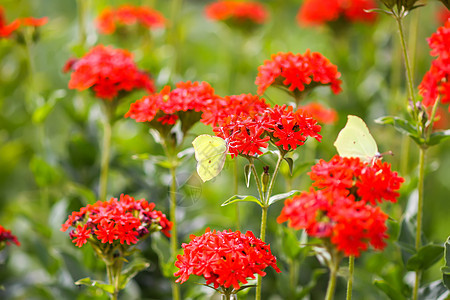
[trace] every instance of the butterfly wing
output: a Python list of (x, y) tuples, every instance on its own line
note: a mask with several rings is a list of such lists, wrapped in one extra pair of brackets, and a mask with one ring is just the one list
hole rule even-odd
[(201, 179), (205, 182), (215, 177), (220, 173), (224, 166), (228, 149), (226, 141), (219, 137), (212, 136), (208, 135), (199, 135), (192, 143), (194, 147), (195, 155), (196, 160), (198, 161), (197, 166), (197, 171)]
[(340, 156), (347, 157), (357, 157), (364, 161), (370, 161), (374, 156), (378, 154), (378, 150), (377, 145), (374, 139), (370, 133), (368, 128), (362, 119), (356, 116), (350, 115), (349, 114), (347, 123), (343, 129), (340, 132), (334, 144)]

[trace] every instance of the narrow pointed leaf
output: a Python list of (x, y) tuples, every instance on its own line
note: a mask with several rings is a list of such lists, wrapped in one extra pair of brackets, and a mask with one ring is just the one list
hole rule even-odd
[(150, 263), (146, 261), (138, 259), (137, 259), (133, 261), (132, 261), (122, 273), (121, 280), (120, 288), (121, 290), (125, 288), (129, 281), (141, 271), (149, 267)]
[(379, 118), (374, 121), (379, 124), (388, 124), (393, 125), (396, 130), (403, 134), (405, 134), (411, 137), (418, 145), (422, 145), (425, 144), (425, 140), (420, 136), (419, 135), (416, 128), (413, 123), (407, 120), (398, 117), (390, 116), (387, 116)]
[(247, 188), (249, 188), (251, 175), (251, 167), (248, 163), (246, 166), (245, 164), (244, 170), (245, 180)]
[(441, 142), (450, 138), (450, 130), (446, 130), (444, 131), (438, 131), (431, 134), (429, 139), (426, 143), (430, 146), (438, 144)]
[(407, 261), (406, 268), (411, 271), (422, 271), (427, 269), (433, 265), (441, 259), (444, 251), (444, 247), (440, 245), (436, 245), (430, 244), (431, 245), (426, 245), (420, 248), (416, 254), (415, 254)]
[(375, 280), (374, 283), (374, 285), (387, 295), (391, 300), (406, 300), (405, 296), (399, 291), (395, 289), (387, 282), (383, 280)]
[(107, 284), (101, 281), (92, 280), (88, 277), (79, 280), (74, 283), (77, 285), (82, 285), (99, 288), (100, 289), (106, 292), (111, 294), (114, 293), (114, 289), (113, 285)]
[(444, 246), (445, 247), (444, 254), (445, 264), (441, 269), (441, 271), (443, 275), (443, 283), (449, 291), (450, 289), (450, 238), (449, 236)]
[(271, 196), (268, 203), (269, 206), (281, 200), (284, 200), (292, 196), (297, 195), (301, 193), (301, 191), (297, 190), (293, 190), (286, 193), (279, 194)]
[(292, 158), (288, 157), (285, 157), (284, 160), (288, 163), (290, 175), (292, 176), (293, 172), (293, 163), (294, 163)]
[(240, 202), (254, 202), (263, 207), (262, 203), (256, 198), (252, 196), (240, 195), (235, 195), (231, 197), (224, 202), (223, 202), (221, 206), (225, 206), (233, 203)]

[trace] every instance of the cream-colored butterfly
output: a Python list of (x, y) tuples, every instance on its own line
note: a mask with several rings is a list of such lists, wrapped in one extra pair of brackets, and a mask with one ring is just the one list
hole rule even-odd
[(197, 161), (197, 172), (201, 179), (205, 182), (217, 176), (221, 171), (223, 169), (228, 151), (228, 142), (220, 137), (203, 134), (194, 139), (192, 143), (194, 148), (195, 154), (195, 158)]
[(374, 157), (379, 156), (378, 148), (376, 142), (370, 133), (368, 127), (361, 118), (353, 115), (348, 115), (348, 120), (344, 128), (340, 131), (336, 140), (334, 143), (339, 155), (343, 157), (358, 157), (363, 161), (370, 162)]

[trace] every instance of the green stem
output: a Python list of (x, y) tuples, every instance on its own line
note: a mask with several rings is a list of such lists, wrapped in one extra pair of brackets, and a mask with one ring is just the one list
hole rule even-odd
[[(238, 194), (239, 182), (239, 166), (238, 159), (237, 157), (233, 160), (234, 164), (234, 170), (233, 168), (234, 174), (234, 195), (236, 195)], [(240, 216), (239, 203), (235, 203), (235, 208), (236, 226), (237, 230), (240, 230)]]
[(290, 258), (289, 261), (289, 267), (290, 265), (289, 274), (289, 278), (290, 286), (292, 290), (292, 295), (296, 294), (295, 293), (296, 288), (297, 284), (297, 272), (298, 264), (296, 259), (294, 258), (295, 259)]
[(79, 45), (84, 46), (86, 42), (87, 37), (86, 22), (86, 17), (88, 9), (87, 0), (77, 0), (78, 16), (77, 16), (79, 36)]
[(172, 60), (172, 67), (170, 75), (172, 79), (174, 75), (179, 73), (180, 59), (180, 48), (181, 50), (180, 44), (181, 44), (179, 32), (180, 28), (178, 24), (180, 17), (180, 13), (183, 2), (182, 0), (172, 0), (171, 11), (171, 17), (170, 19), (172, 23), (169, 31), (168, 32), (168, 42), (173, 48), (174, 54)]
[(104, 128), (102, 150), (101, 163), (101, 167), (99, 185), (99, 200), (104, 201), (106, 200), (109, 168), (110, 158), (110, 154), (112, 131), (112, 127), (115, 109), (115, 106), (111, 103), (104, 103), (105, 107), (105, 115)]
[(415, 10), (415, 12), (411, 15), (410, 20), (409, 27), (409, 31), (408, 35), (409, 39), (408, 44), (409, 44), (411, 63), (411, 75), (414, 83), (414, 73), (416, 57), (417, 47), (418, 27), (420, 16), (420, 10)]
[(355, 258), (352, 254), (350, 257), (349, 255), (349, 275), (347, 285), (347, 291), (346, 300), (351, 300), (352, 298), (352, 291), (354, 268), (354, 262)]
[[(171, 236), (170, 240), (171, 254), (174, 259), (176, 255), (178, 248), (177, 233), (176, 210), (176, 193), (177, 189), (176, 176), (176, 167), (175, 165), (170, 168), (172, 182), (170, 192), (170, 219), (172, 223)], [(180, 300), (180, 289), (178, 284), (172, 281), (172, 299), (176, 300)]]
[(336, 285), (337, 277), (337, 268), (336, 266), (332, 266), (330, 269), (330, 276), (327, 289), (325, 300), (331, 300), (333, 299)]
[[(418, 200), (417, 219), (416, 234), (415, 247), (417, 252), (420, 249), (421, 245), (422, 221), (423, 215), (424, 189), (425, 169), (426, 154), (426, 150), (424, 147), (420, 147), (419, 152), (419, 167), (418, 190)], [(420, 271), (416, 271), (415, 282), (413, 292), (413, 300), (417, 300), (418, 295), (418, 291), (420, 283)]]
[[(261, 225), (260, 234), (260, 238), (263, 242), (265, 240), (266, 228), (267, 216), (268, 210), (268, 206), (264, 205), (266, 206), (262, 207)], [(259, 274), (257, 280), (256, 295), (255, 299), (257, 300), (261, 300), (262, 284), (262, 276), (260, 275)]]

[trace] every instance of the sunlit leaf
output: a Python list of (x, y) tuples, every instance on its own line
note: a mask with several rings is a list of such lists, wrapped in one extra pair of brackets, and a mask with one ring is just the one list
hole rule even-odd
[(243, 195), (235, 195), (231, 197), (224, 202), (223, 202), (221, 206), (225, 206), (233, 203), (240, 202), (254, 202), (263, 207), (263, 204), (258, 199), (253, 196), (247, 195), (249, 196)]

